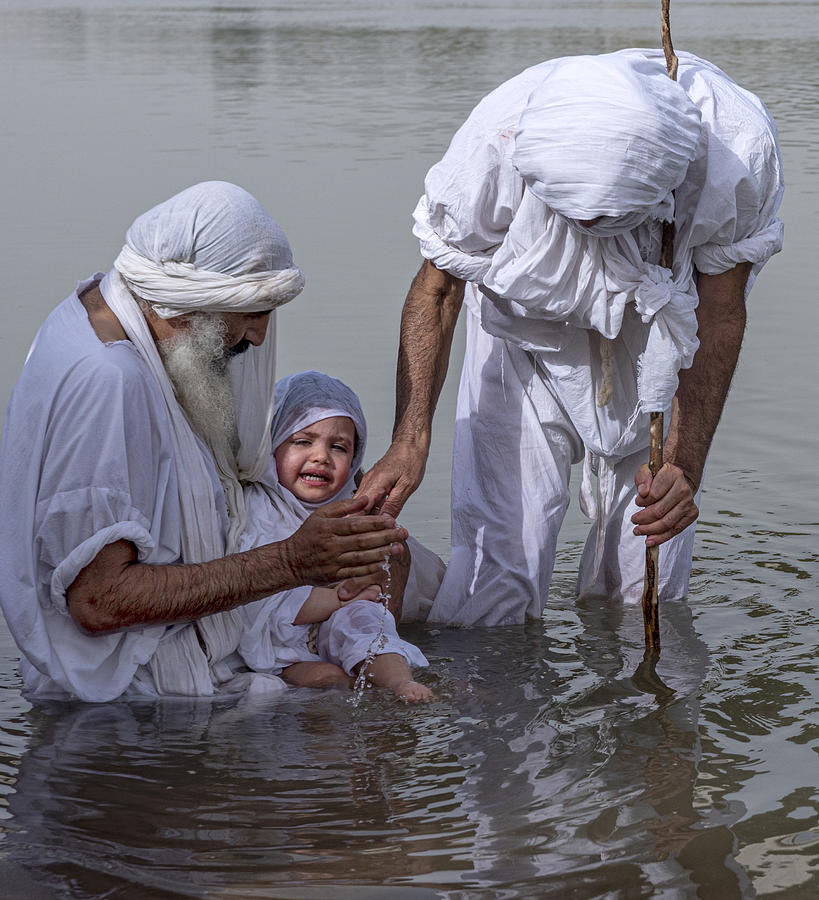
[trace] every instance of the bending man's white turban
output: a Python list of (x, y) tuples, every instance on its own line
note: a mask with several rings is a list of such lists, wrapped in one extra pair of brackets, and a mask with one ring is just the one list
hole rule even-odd
[[(651, 323), (647, 346), (639, 361), (638, 392), (641, 411), (666, 410), (677, 389), (679, 368), (690, 366), (698, 346), (696, 314), (697, 297), (690, 252), (678, 247), (672, 271), (643, 261), (631, 231), (648, 218), (670, 221), (674, 218), (673, 190), (683, 182), (690, 162), (695, 158), (701, 136), (701, 113), (678, 82), (670, 79), (660, 59), (618, 53), (559, 60), (530, 96), (516, 132), (513, 162), (530, 194), (569, 223), (572, 229), (600, 242), (583, 250), (601, 256), (609, 289), (608, 314), (617, 307), (617, 329), (606, 337), (616, 337), (625, 302), (633, 301), (644, 322)], [(588, 227), (582, 228), (577, 221), (599, 219)], [(516, 260), (508, 268), (522, 268)], [(504, 257), (496, 253), (496, 266)]]
[(678, 83), (671, 80), (659, 60), (614, 54), (566, 58), (557, 64), (532, 94), (518, 125), (513, 162), (529, 190), (551, 209), (570, 219), (589, 220), (599, 216), (628, 217), (636, 224), (653, 213), (656, 218), (670, 219), (673, 208), (666, 202), (670, 192), (682, 182), (699, 142), (701, 114)]

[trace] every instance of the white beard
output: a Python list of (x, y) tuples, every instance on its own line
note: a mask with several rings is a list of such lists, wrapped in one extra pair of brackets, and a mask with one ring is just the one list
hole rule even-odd
[(238, 445), (234, 400), (230, 374), (228, 368), (229, 356), (226, 344), (227, 329), (223, 320), (208, 313), (195, 313), (190, 316), (188, 327), (178, 329), (174, 337), (158, 342), (158, 349), (166, 371), (173, 385), (178, 400), (187, 415), (193, 429), (206, 443), (216, 458), (224, 458), (235, 461)]

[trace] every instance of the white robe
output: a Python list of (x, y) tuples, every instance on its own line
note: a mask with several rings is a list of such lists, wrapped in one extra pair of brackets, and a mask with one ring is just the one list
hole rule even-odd
[[(203, 694), (246, 689), (254, 678), (236, 653), (223, 660), (207, 660), (193, 625), (156, 625), (93, 637), (81, 631), (68, 613), (65, 591), (105, 545), (123, 539), (135, 545), (140, 563), (175, 564), (182, 560), (177, 465), (170, 436), (167, 406), (155, 379), (130, 341), (100, 342), (77, 295), (101, 278), (99, 274), (86, 281), (50, 314), (38, 333), (8, 407), (0, 441), (0, 493), (5, 503), (0, 525), (0, 601), (10, 629), (23, 654), (20, 668), (27, 694), (42, 697), (73, 697), (98, 703), (124, 695), (154, 695), (170, 692), (162, 687), (167, 676), (174, 685), (172, 693)], [(228, 523), (222, 488), (210, 454), (202, 447), (202, 457), (211, 479), (223, 541)], [(162, 641), (166, 648), (161, 660), (175, 672), (149, 667)], [(262, 686), (277, 692), (283, 688), (279, 679), (264, 679)]]
[[(658, 317), (618, 266), (621, 249), (647, 271), (659, 260), (661, 222), (650, 218), (625, 234), (597, 238), (550, 210), (527, 187), (513, 164), (516, 130), (532, 93), (562, 60), (552, 60), (526, 70), (485, 97), (457, 132), (442, 160), (430, 170), (414, 217), (423, 255), (438, 267), (466, 280), (467, 346), (459, 393), (453, 462), (452, 558), (429, 620), (465, 624), (510, 624), (541, 613), (547, 601), (557, 535), (568, 501), (569, 466), (586, 455), (582, 503), (596, 523), (584, 553), (579, 582), (580, 591), (639, 598), (644, 541), (630, 534), (634, 471), (648, 453), (648, 411), (637, 396), (638, 366)], [(709, 63), (680, 52), (679, 83), (702, 116), (701, 137), (684, 179), (676, 190), (675, 278), (684, 284), (688, 272), (719, 274), (746, 260), (753, 264), (747, 291), (762, 266), (781, 247), (782, 225), (774, 216), (783, 192), (775, 126), (762, 103)], [(661, 549), (661, 597), (686, 593), (694, 526)], [(603, 355), (612, 359), (611, 399), (602, 406), (597, 401), (607, 389), (603, 375)], [(628, 50), (621, 55), (662, 60), (662, 51)], [(678, 367), (692, 348), (680, 349)], [(596, 488), (592, 484), (593, 468), (601, 474)]]

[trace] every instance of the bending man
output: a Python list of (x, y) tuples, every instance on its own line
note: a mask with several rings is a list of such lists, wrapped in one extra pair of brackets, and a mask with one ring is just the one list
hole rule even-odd
[(343, 501), (312, 515), (291, 538), (242, 553), (236, 552), (246, 522), (242, 483), (259, 478), (269, 459), (274, 380), (273, 309), (299, 294), (304, 284), (283, 231), (251, 195), (230, 183), (210, 182), (191, 187), (139, 217), (128, 231), (125, 245), (108, 275), (93, 275), (52, 312), (38, 333), (9, 405), (0, 444), (0, 602), (21, 653), (21, 673), (29, 695), (103, 701), (122, 696), (281, 690), (279, 679), (250, 672), (237, 652), (242, 622), (237, 606), (282, 590), (379, 572), (386, 553), (397, 553), (406, 534), (388, 517), (361, 516), (365, 501)]
[[(452, 334), (464, 295), (467, 308), (467, 346), (458, 399), (452, 482), (452, 559), (429, 619), (462, 624), (509, 624), (543, 612), (552, 575), (557, 535), (567, 507), (570, 466), (584, 458), (581, 504), (594, 522), (581, 559), (578, 592), (638, 600), (643, 581), (643, 542), (660, 545), (661, 598), (687, 594), (698, 498), (707, 454), (736, 365), (745, 323), (745, 298), (762, 264), (781, 247), (782, 227), (775, 214), (783, 191), (775, 127), (762, 103), (706, 61), (681, 52), (678, 83), (667, 78), (662, 51), (626, 50), (611, 54), (546, 61), (506, 82), (480, 102), (425, 180), (425, 192), (414, 213), (424, 261), (404, 305), (398, 367), (396, 423), (392, 445), (360, 486), (371, 496), (390, 492), (383, 509), (395, 516), (423, 476), (434, 408), (445, 375)], [(646, 466), (650, 411), (669, 412), (664, 466), (653, 480)], [(663, 224), (668, 220), (677, 226), (673, 270), (658, 267)]]

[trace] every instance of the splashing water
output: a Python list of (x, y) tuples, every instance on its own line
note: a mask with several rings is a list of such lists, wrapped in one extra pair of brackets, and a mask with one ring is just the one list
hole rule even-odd
[(370, 643), (353, 686), (353, 693), (351, 699), (354, 707), (358, 707), (363, 697), (365, 690), (372, 685), (372, 674), (369, 670), (374, 659), (383, 649), (386, 643), (385, 624), (389, 601), (391, 600), (391, 572), (389, 555), (381, 565), (386, 574), (385, 584), (376, 601), (382, 604), (383, 610), (379, 631)]

